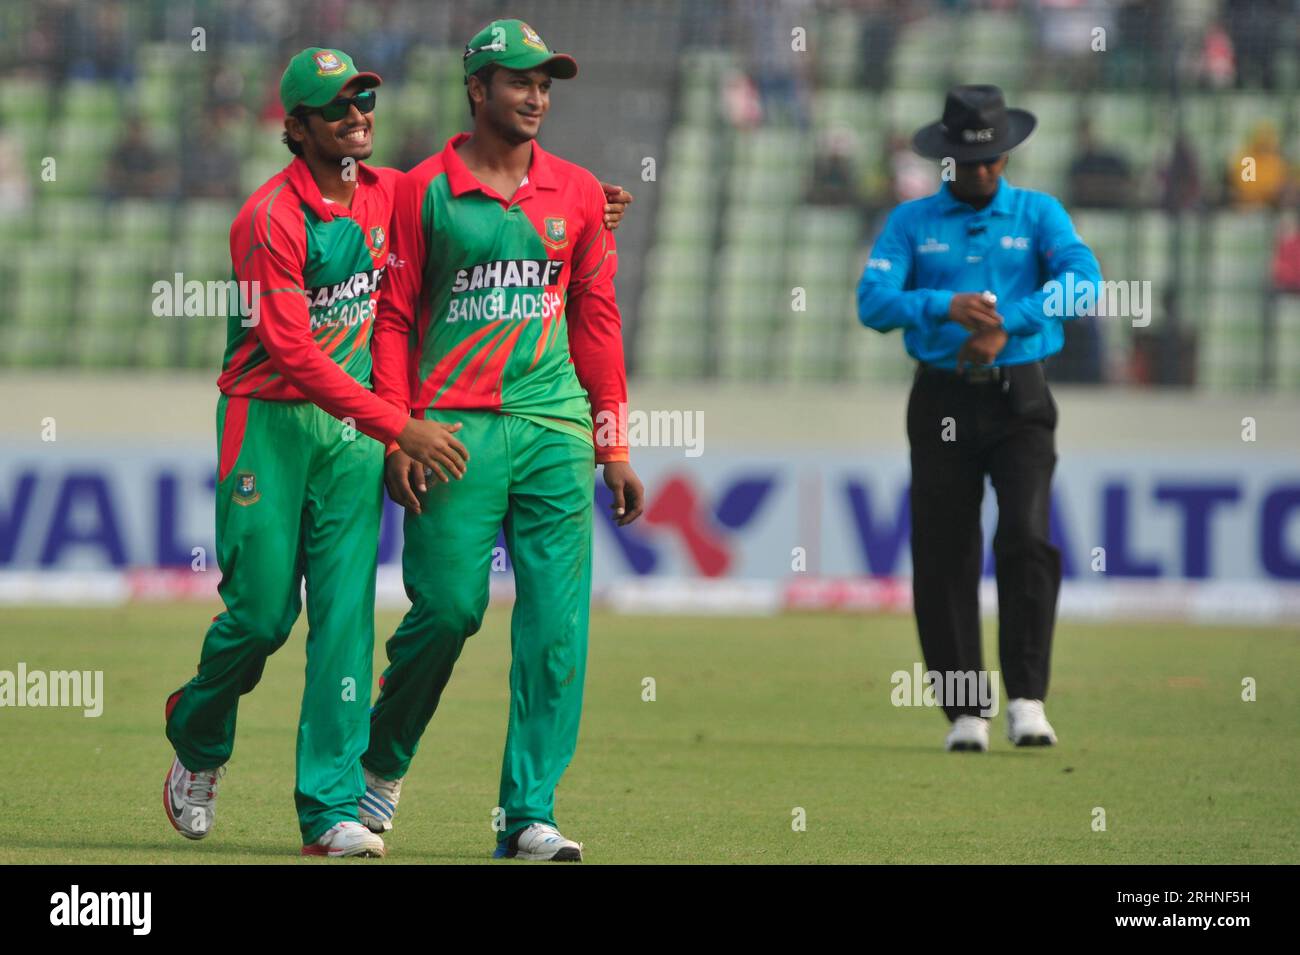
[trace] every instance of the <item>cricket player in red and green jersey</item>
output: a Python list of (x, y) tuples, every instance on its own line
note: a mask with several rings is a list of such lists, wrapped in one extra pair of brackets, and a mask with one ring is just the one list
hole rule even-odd
[(503, 525), (517, 589), (512, 619), (511, 701), (499, 795), (497, 855), (530, 859), (581, 860), (581, 845), (560, 835), (554, 820), (554, 791), (576, 748), (585, 674), (590, 596), (594, 466), (602, 463), (621, 525), (641, 514), (644, 491), (629, 463), (626, 436), (618, 431), (627, 399), (620, 316), (613, 289), (617, 250), (602, 221), (603, 190), (592, 173), (545, 151), (534, 141), (549, 105), (551, 78), (572, 78), (578, 67), (571, 57), (553, 53), (527, 23), (508, 19), (489, 24), (469, 43), (464, 62), (475, 130), (455, 137), (398, 183), (393, 219), (393, 266), (380, 305), (373, 344), (375, 393), (410, 408), (416, 418), (455, 425), (469, 455), (460, 479), (426, 482), (424, 468), (391, 445), (384, 472), (391, 496), (407, 507), (402, 575), (413, 605), (386, 646), (388, 661), (372, 716), (370, 744), (362, 759), (367, 784), (359, 816), (373, 831), (388, 831), (403, 778), (466, 640), (479, 629), (488, 601), (493, 546)]
[(358, 823), (357, 804), (365, 788), (358, 760), (366, 746), (373, 649), (373, 608), (384, 445), (393, 443), (414, 460), (461, 474), (466, 451), (449, 426), (416, 418), (370, 391), (370, 341), (378, 295), (389, 262), (388, 235), (397, 170), (368, 167), (378, 75), (359, 72), (345, 52), (311, 47), (293, 58), (281, 80), (287, 142), (297, 158), (249, 197), (230, 230), (233, 278), (247, 288), (251, 314), (231, 311), (218, 405), (217, 557), (223, 573), (219, 589), (225, 608), (207, 630), (196, 677), (168, 698), (166, 732), (176, 754), (162, 793), (169, 820), (186, 838), (203, 838), (213, 827), (217, 782), (233, 749), (238, 700), (259, 682), (267, 657), (284, 643), (301, 609), (300, 591), (305, 578), (309, 625), (306, 676), (298, 731), (296, 803), (305, 854), (382, 856), (383, 841)]

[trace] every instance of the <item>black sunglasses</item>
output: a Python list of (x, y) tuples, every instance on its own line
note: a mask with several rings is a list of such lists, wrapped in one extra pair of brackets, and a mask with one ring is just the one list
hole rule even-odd
[(321, 107), (310, 107), (300, 106), (295, 112), (302, 116), (314, 113), (318, 114), (327, 122), (336, 122), (348, 115), (350, 108), (355, 105), (359, 113), (366, 114), (372, 112), (375, 107), (377, 95), (374, 89), (367, 89), (352, 97), (339, 97)]

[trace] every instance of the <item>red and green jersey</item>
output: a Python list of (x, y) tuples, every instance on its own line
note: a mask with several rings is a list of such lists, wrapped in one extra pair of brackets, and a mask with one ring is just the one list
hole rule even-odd
[(260, 188), (245, 202), (230, 231), (233, 278), (249, 291), (253, 313), (241, 316), (237, 303), (228, 319), (228, 341), (218, 386), (227, 395), (286, 401), (309, 400), (337, 418), (352, 418), (357, 429), (388, 444), (407, 424), (406, 403), (390, 404), (368, 390), (372, 368), (370, 343), (379, 292), (389, 258), (388, 234), (398, 170), (357, 165), (357, 185), (350, 208), (324, 200), (303, 158), (298, 158)]
[(375, 394), (422, 415), (426, 409), (489, 410), (523, 417), (594, 443), (597, 462), (626, 461), (626, 384), (620, 320), (613, 283), (617, 260), (613, 235), (603, 224), (605, 195), (597, 179), (587, 170), (545, 152), (535, 141), (526, 178), (509, 201), (473, 176), (455, 150), (469, 135), (462, 133), (398, 181), (393, 211), (391, 268), (380, 301), (373, 342)]

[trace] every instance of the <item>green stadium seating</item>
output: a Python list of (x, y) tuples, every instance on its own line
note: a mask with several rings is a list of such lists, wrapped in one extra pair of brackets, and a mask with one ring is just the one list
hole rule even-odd
[(48, 367), (65, 363), (68, 357), (70, 332), (75, 331), (74, 310), (74, 274), (78, 255), (76, 250), (53, 244), (15, 248), (13, 274), (17, 285), (13, 298), (13, 314), (7, 358), (15, 365)]
[(1279, 296), (1276, 302), (1276, 336), (1273, 357), (1274, 365), (1273, 369), (1276, 386), (1282, 391), (1293, 394), (1300, 393), (1300, 295), (1291, 294)]

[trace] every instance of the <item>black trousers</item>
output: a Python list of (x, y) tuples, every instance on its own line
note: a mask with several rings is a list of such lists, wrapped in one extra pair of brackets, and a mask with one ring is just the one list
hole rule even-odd
[[(1061, 577), (1060, 553), (1049, 541), (1050, 482), (1057, 461), (1054, 438), (1058, 412), (1039, 363), (1002, 368), (991, 381), (976, 382), (936, 369), (919, 366), (909, 399), (907, 419), (912, 471), (910, 506), (914, 609), (927, 671), (981, 671), (982, 659), (978, 592), (983, 560), (980, 513), (987, 474), (997, 495), (998, 519), (994, 542), (999, 613), (999, 644), (1002, 688), (1007, 698), (1046, 699), (1053, 628)], [(980, 713), (977, 700), (961, 706), (943, 700), (947, 718)]]

